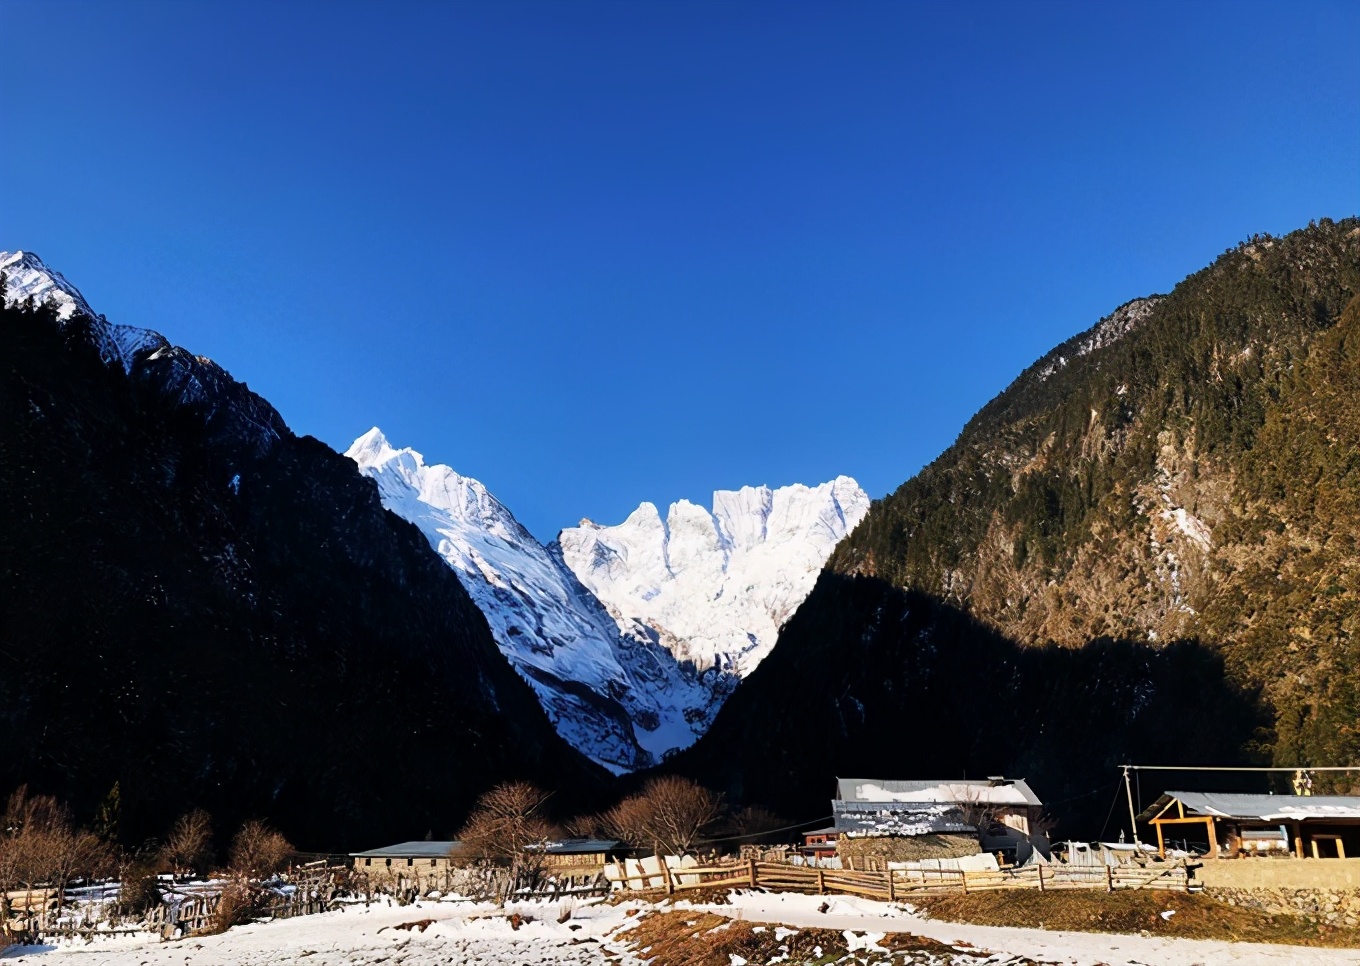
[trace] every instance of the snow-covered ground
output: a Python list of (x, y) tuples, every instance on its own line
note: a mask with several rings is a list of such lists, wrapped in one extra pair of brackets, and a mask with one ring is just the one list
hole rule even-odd
[[(557, 923), (562, 906), (555, 903), (521, 903), (499, 910), (490, 905), (458, 901), (425, 901), (406, 906), (357, 904), (336, 912), (235, 928), (222, 935), (159, 942), (148, 937), (121, 937), (87, 945), (15, 948), (0, 957), (14, 963), (126, 966), (228, 966), (299, 963), (309, 966), (337, 966), (466, 964), (544, 966), (611, 963), (617, 966), (644, 966), (645, 961), (621, 934), (651, 907), (642, 903), (576, 905), (568, 921)], [(1239, 966), (1261, 964), (1336, 966), (1360, 963), (1360, 950), (1338, 950), (973, 926), (923, 920), (901, 907), (857, 898), (735, 893), (732, 905), (700, 906), (678, 903), (675, 909), (700, 909), (737, 920), (865, 933), (868, 939), (886, 933), (913, 933), (958, 947), (957, 963), (1007, 962), (1015, 956), (1051, 964), (1126, 966)], [(526, 920), (514, 929), (509, 914), (518, 913)]]

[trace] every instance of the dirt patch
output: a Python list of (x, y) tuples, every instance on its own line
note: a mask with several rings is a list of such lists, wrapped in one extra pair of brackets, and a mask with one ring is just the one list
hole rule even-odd
[(1023, 958), (999, 959), (987, 951), (961, 948), (911, 934), (889, 934), (871, 944), (863, 934), (818, 928), (794, 928), (736, 920), (708, 912), (673, 911), (646, 914), (636, 924), (614, 937), (627, 943), (652, 966), (727, 966), (742, 962), (756, 966), (773, 963), (823, 966), (854, 963), (866, 966), (904, 966), (921, 963), (979, 964), (984, 962), (997, 966), (1032, 966), (1031, 961)]
[(911, 903), (923, 913), (940, 920), (994, 926), (1011, 926), (1092, 932), (1138, 934), (1169, 937), (1348, 948), (1360, 946), (1360, 928), (1333, 926), (1302, 915), (1274, 914), (1230, 905), (1203, 895), (1161, 891), (1120, 891), (1112, 894), (1075, 890), (1041, 893), (1034, 891), (995, 892), (913, 898)]

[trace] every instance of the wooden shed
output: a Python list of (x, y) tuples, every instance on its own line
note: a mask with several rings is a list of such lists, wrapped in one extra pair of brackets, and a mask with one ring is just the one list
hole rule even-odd
[(1360, 856), (1360, 796), (1283, 796), (1264, 794), (1168, 791), (1138, 817), (1154, 827), (1160, 852), (1165, 855), (1167, 839), (1184, 832), (1187, 838), (1206, 839), (1209, 855), (1216, 857), (1281, 855), (1315, 859)]

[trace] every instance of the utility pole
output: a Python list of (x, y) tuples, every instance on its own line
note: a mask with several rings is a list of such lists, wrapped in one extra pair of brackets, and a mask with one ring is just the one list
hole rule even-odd
[(1131, 785), (1130, 778), (1130, 774), (1131, 766), (1127, 765), (1122, 766), (1130, 817), (1133, 840), (1136, 848), (1140, 846), (1136, 825), (1136, 817)]

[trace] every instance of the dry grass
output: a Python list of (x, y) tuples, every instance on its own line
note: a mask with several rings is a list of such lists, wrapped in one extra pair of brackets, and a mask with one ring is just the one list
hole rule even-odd
[[(911, 903), (934, 919), (991, 926), (1014, 926), (1090, 932), (1140, 934), (1169, 937), (1348, 948), (1360, 946), (1360, 930), (1317, 923), (1301, 915), (1271, 914), (1230, 905), (1202, 895), (1160, 891), (1123, 891), (1112, 893), (1073, 891), (1039, 893), (1035, 891), (995, 892), (913, 898)], [(1175, 913), (1166, 919), (1161, 914), (1168, 910)]]
[[(911, 963), (955, 963), (995, 961), (989, 952), (967, 950), (910, 934), (889, 934), (878, 943), (880, 949), (851, 951), (843, 931), (815, 928), (792, 929), (731, 919), (709, 912), (674, 911), (644, 914), (636, 925), (616, 935), (649, 961), (650, 966), (725, 966), (742, 961), (757, 966), (771, 963), (821, 965), (847, 963), (901, 966)], [(1020, 958), (1005, 961), (1016, 966), (1030, 961)]]

